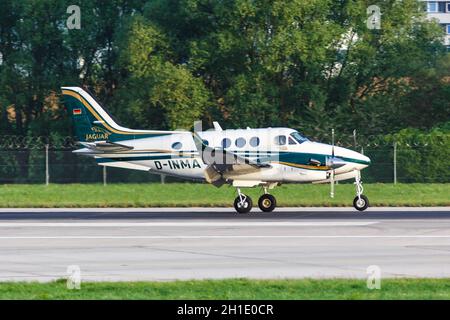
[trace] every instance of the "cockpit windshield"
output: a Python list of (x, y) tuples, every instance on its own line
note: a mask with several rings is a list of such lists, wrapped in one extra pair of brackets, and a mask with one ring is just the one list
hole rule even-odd
[(290, 136), (296, 141), (300, 144), (306, 141), (310, 141), (309, 140), (308, 138), (302, 136), (299, 132), (296, 131), (292, 133), (291, 134)]

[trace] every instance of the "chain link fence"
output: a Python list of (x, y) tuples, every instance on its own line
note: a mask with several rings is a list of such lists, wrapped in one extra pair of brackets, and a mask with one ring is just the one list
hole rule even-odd
[(169, 181), (175, 180), (171, 178), (162, 178), (158, 175), (150, 174), (146, 172), (99, 166), (93, 158), (75, 154), (71, 151), (81, 148), (72, 137), (61, 137), (57, 136), (43, 137), (0, 136), (0, 183), (6, 184), (23, 183), (37, 184), (44, 183), (130, 183)]
[[(166, 182), (183, 181), (176, 178), (157, 175), (140, 171), (98, 166), (93, 158), (74, 154), (72, 151), (80, 147), (72, 137), (36, 137), (2, 136), (0, 142), (0, 183), (6, 184), (23, 183), (39, 184), (52, 183), (125, 183)], [(336, 140), (336, 145), (352, 149), (361, 152), (371, 158), (372, 164), (363, 171), (363, 182), (396, 183), (432, 182), (446, 183), (450, 181), (450, 171), (449, 136), (445, 134), (442, 138), (432, 141), (422, 138), (415, 141), (399, 141), (372, 136), (357, 142), (353, 136), (341, 137)], [(328, 141), (326, 137), (322, 137), (317, 141)]]

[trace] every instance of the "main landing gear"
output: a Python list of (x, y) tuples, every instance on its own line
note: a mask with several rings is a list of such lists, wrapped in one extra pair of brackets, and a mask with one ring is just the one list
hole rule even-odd
[(360, 177), (360, 172), (359, 170), (355, 178), (356, 196), (353, 201), (353, 207), (359, 211), (363, 211), (367, 209), (369, 205), (369, 201), (367, 197), (361, 193), (363, 193), (363, 188), (362, 183)]
[(259, 198), (258, 203), (259, 208), (264, 212), (271, 212), (275, 209), (276, 205), (276, 198), (272, 195), (269, 194), (267, 190), (267, 187), (264, 187), (264, 194)]
[[(242, 214), (250, 212), (252, 208), (253, 204), (252, 199), (248, 196), (240, 192), (240, 188), (237, 188), (238, 194), (234, 202), (234, 207), (237, 212)], [(271, 212), (275, 209), (276, 205), (276, 198), (272, 195), (268, 194), (266, 186), (264, 189), (264, 194), (259, 198), (258, 203), (259, 208), (264, 212)]]
[(250, 197), (242, 193), (241, 194), (240, 188), (237, 188), (238, 194), (234, 202), (234, 206), (236, 211), (241, 214), (247, 213), (251, 210), (253, 205), (252, 200)]

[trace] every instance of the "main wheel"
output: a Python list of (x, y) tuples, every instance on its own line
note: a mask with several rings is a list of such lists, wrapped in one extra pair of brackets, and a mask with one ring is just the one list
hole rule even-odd
[(357, 196), (354, 198), (353, 203), (354, 208), (358, 210), (359, 211), (363, 211), (367, 209), (369, 205), (369, 201), (367, 197), (365, 195), (361, 195), (360, 198)]
[(259, 198), (258, 203), (259, 208), (264, 212), (271, 212), (275, 209), (276, 205), (276, 198), (273, 196), (269, 194), (264, 194)]
[(251, 210), (253, 205), (252, 200), (249, 196), (244, 195), (245, 197), (245, 199), (242, 204), (239, 196), (237, 197), (236, 198), (234, 202), (234, 207), (237, 212), (241, 214), (247, 213)]

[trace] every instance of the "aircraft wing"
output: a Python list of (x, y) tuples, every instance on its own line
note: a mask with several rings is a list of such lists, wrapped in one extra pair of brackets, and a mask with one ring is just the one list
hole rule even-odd
[(82, 145), (88, 149), (93, 153), (104, 153), (119, 152), (131, 150), (133, 149), (133, 147), (113, 142), (107, 141), (101, 141), (99, 142), (80, 142), (78, 143)]
[(257, 162), (230, 152), (222, 148), (212, 148), (204, 144), (202, 140), (195, 132), (193, 135), (195, 143), (204, 163), (208, 165), (205, 174), (206, 180), (216, 186), (220, 186), (226, 182), (224, 179), (224, 175), (236, 175), (245, 174), (258, 171), (264, 168), (270, 168), (271, 165)]

